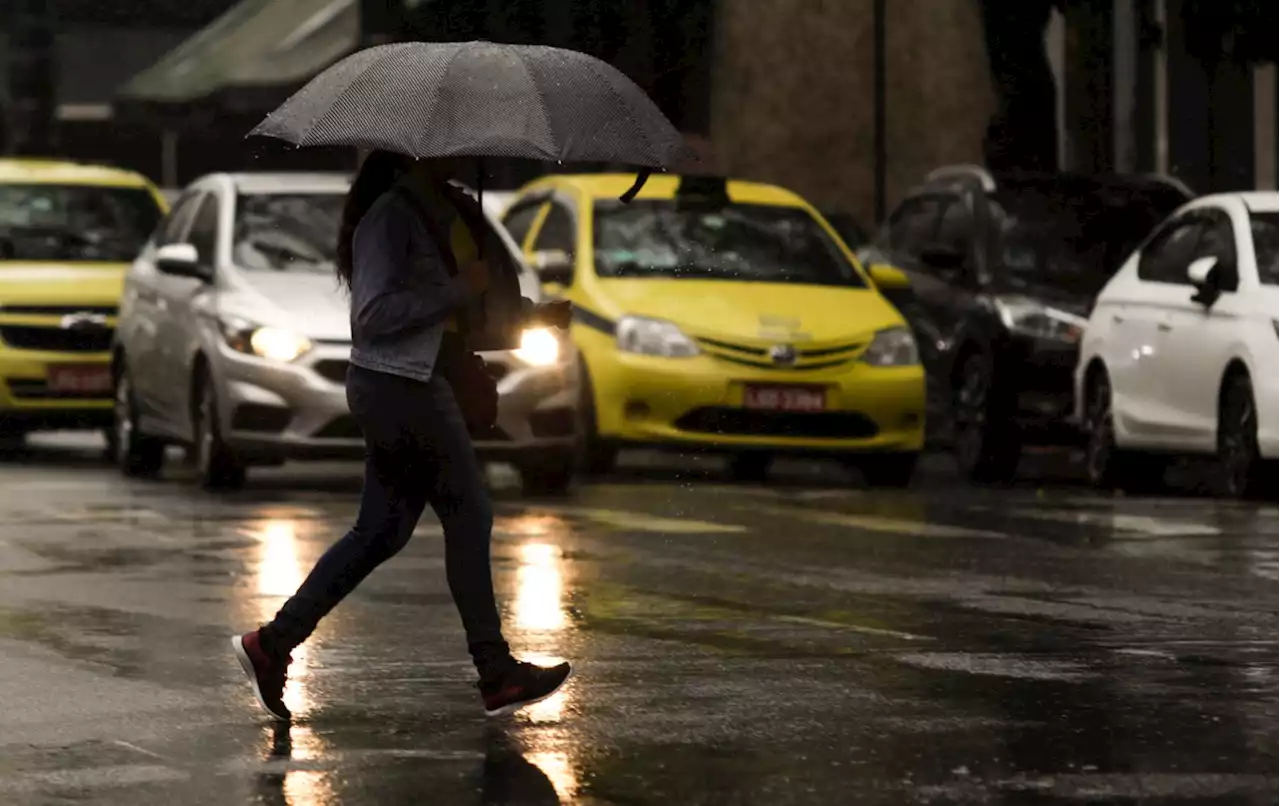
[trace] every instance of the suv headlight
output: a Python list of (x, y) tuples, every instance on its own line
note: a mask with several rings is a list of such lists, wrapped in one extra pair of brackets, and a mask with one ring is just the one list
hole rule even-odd
[(620, 319), (616, 328), (616, 343), (619, 350), (632, 353), (675, 358), (693, 357), (699, 354), (700, 350), (694, 341), (680, 330), (678, 326), (668, 321), (635, 316), (625, 316)]
[(859, 359), (862, 363), (882, 367), (915, 365), (920, 363), (918, 348), (912, 332), (906, 327), (896, 327), (878, 331), (870, 344)]
[(220, 321), (224, 338), (229, 346), (242, 353), (284, 363), (292, 362), (312, 349), (313, 343), (305, 337), (287, 330), (273, 327), (259, 327), (241, 320), (230, 319)]
[(997, 297), (994, 302), (995, 308), (1005, 326), (1013, 333), (1027, 337), (1050, 340), (1068, 344), (1078, 344), (1087, 325), (1087, 319), (1025, 297), (1015, 296)]
[(520, 347), (512, 351), (516, 358), (532, 366), (549, 366), (560, 360), (562, 350), (560, 340), (549, 328), (530, 328), (524, 330), (521, 337)]

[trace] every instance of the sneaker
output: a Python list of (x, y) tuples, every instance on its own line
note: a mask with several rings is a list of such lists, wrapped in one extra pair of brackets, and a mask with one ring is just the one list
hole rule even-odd
[(262, 707), (278, 720), (289, 721), (292, 715), (282, 700), (287, 674), (287, 668), (292, 659), (287, 654), (283, 660), (273, 658), (262, 646), (259, 630), (231, 638), (233, 650), (252, 686), (254, 693)]
[(521, 708), (544, 700), (555, 694), (569, 678), (572, 670), (569, 663), (562, 663), (553, 667), (540, 667), (527, 662), (516, 662), (498, 679), (489, 683), (482, 682), (477, 684), (483, 699), (487, 716), (500, 716), (513, 713)]

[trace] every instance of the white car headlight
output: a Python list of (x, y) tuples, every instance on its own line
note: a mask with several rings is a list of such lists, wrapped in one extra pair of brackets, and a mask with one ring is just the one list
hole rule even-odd
[(620, 319), (616, 328), (616, 343), (619, 350), (632, 353), (673, 358), (693, 357), (699, 354), (700, 350), (694, 341), (680, 330), (678, 326), (668, 321), (635, 316), (625, 316)]
[(908, 327), (894, 327), (877, 332), (871, 343), (863, 353), (859, 360), (869, 365), (882, 367), (915, 365), (920, 363), (919, 353), (915, 338)]
[(520, 347), (512, 352), (518, 359), (532, 366), (547, 366), (555, 363), (561, 358), (561, 342), (549, 328), (531, 328), (523, 331)]
[(1013, 333), (1027, 337), (1057, 341), (1068, 344), (1079, 344), (1087, 324), (1087, 319), (1022, 296), (1005, 296), (996, 298), (994, 302), (996, 310), (1005, 326)]
[(305, 337), (284, 329), (272, 327), (259, 327), (237, 320), (225, 320), (221, 323), (224, 336), (229, 346), (238, 351), (270, 360), (285, 363), (292, 362), (312, 349), (313, 343)]

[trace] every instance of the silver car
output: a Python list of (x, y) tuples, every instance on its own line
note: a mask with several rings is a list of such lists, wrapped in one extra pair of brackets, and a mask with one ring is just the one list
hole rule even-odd
[[(205, 488), (235, 488), (244, 484), (247, 467), (301, 459), (355, 459), (363, 456), (363, 441), (346, 403), (344, 385), (350, 346), (348, 301), (333, 274), (334, 244), (349, 179), (336, 174), (218, 174), (204, 177), (184, 190), (130, 269), (125, 282), (113, 358), (118, 463), (125, 474), (139, 476), (159, 473), (167, 443), (186, 446)], [(497, 382), (500, 399), (498, 427), (475, 440), (482, 459), (511, 462), (518, 469), (527, 491), (560, 492), (571, 483), (577, 422), (577, 362), (570, 339), (556, 330), (532, 327), (524, 332), (520, 349), (482, 354)], [(495, 227), (522, 268), (521, 293), (536, 302), (540, 296), (538, 282), (501, 226)]]

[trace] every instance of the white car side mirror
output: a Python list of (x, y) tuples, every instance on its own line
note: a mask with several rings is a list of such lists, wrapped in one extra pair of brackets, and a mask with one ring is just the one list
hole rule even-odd
[(1203, 286), (1208, 282), (1211, 273), (1218, 263), (1218, 258), (1214, 256), (1207, 256), (1198, 258), (1190, 263), (1187, 269), (1187, 276), (1191, 283), (1198, 287)]

